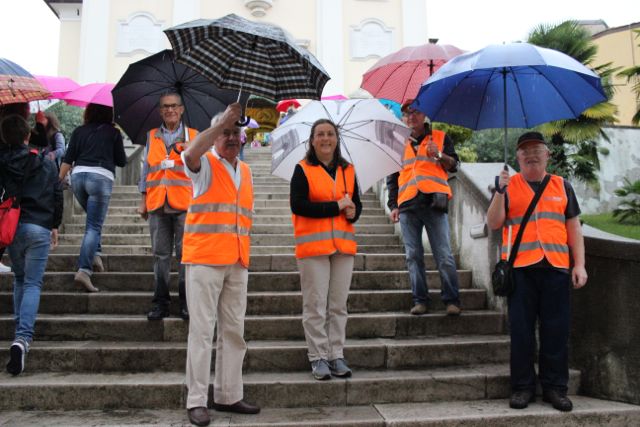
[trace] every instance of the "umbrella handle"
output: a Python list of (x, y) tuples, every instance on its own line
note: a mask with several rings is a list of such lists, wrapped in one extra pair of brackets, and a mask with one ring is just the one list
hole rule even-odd
[(500, 187), (499, 182), (499, 176), (495, 176), (494, 188), (498, 193), (503, 194), (505, 191), (507, 186)]
[(244, 127), (248, 125), (251, 119), (249, 116), (242, 116), (241, 120), (238, 121), (234, 124), (238, 127)]

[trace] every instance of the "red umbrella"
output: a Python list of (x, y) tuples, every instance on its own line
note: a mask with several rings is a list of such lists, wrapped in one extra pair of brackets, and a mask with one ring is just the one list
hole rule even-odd
[(302, 105), (295, 99), (287, 99), (285, 100), (279, 101), (276, 106), (276, 110), (280, 112), (287, 112), (290, 107), (293, 107), (298, 108)]
[(447, 61), (460, 54), (464, 53), (464, 51), (452, 45), (440, 45), (433, 43), (429, 43), (422, 45), (405, 47), (396, 52), (382, 58), (365, 73), (360, 87), (371, 93), (374, 97), (389, 99), (401, 103), (408, 99), (415, 98), (422, 83)]
[(0, 105), (33, 101), (47, 99), (50, 94), (32, 75), (19, 65), (5, 58), (0, 58)]
[(51, 76), (39, 75), (33, 75), (45, 88), (51, 92), (49, 99), (60, 99), (63, 95), (76, 89), (80, 87), (80, 85), (70, 78), (66, 77)]

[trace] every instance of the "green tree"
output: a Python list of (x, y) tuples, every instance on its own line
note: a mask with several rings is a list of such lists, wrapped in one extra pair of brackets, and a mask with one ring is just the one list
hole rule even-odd
[[(611, 102), (606, 101), (588, 108), (577, 119), (556, 121), (539, 125), (539, 130), (550, 139), (551, 159), (549, 167), (551, 172), (568, 177), (573, 177), (596, 185), (596, 172), (599, 168), (598, 153), (598, 137), (602, 136), (605, 140), (609, 140), (601, 127), (614, 123), (617, 109)], [(590, 67), (599, 74), (609, 101), (613, 94), (613, 87), (611, 83), (611, 77), (619, 69), (612, 67), (610, 62), (593, 68), (593, 62), (597, 53), (597, 47), (591, 40), (590, 34), (575, 21), (566, 21), (558, 25), (541, 25), (532, 30), (528, 38), (528, 42), (542, 47), (551, 48), (562, 52)]]
[(471, 138), (473, 133), (470, 129), (463, 127), (440, 122), (434, 122), (432, 125), (434, 129), (444, 131), (452, 140), (456, 148), (456, 152), (462, 162), (477, 162), (477, 154), (474, 148), (470, 147), (466, 144)]
[(618, 222), (632, 224), (640, 224), (640, 179), (632, 183), (628, 178), (625, 178), (625, 185), (619, 189), (615, 190), (615, 194), (620, 197), (626, 197), (627, 199), (622, 201), (613, 212), (613, 216), (618, 219)]
[[(626, 77), (628, 83), (633, 82), (632, 90), (636, 93), (636, 97), (638, 109), (632, 119), (632, 123), (636, 125), (640, 125), (640, 66), (636, 65), (637, 66), (632, 66), (621, 71), (618, 76)], [(636, 34), (636, 38), (640, 38), (640, 30), (633, 30)], [(640, 44), (637, 45), (640, 47)]]
[(84, 110), (80, 108), (68, 105), (64, 102), (60, 101), (48, 108), (47, 111), (51, 111), (55, 113), (60, 122), (62, 132), (65, 137), (66, 143), (68, 144), (70, 136), (74, 129), (83, 123), (83, 116)]

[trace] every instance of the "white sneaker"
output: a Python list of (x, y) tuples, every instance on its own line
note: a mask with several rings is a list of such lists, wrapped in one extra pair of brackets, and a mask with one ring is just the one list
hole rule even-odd
[(0, 273), (10, 273), (12, 271), (11, 268), (11, 267), (4, 265), (1, 261), (0, 263)]

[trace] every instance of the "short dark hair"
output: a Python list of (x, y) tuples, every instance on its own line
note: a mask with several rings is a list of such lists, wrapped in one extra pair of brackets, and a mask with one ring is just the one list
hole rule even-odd
[(26, 140), (28, 140), (31, 130), (26, 120), (21, 115), (13, 114), (4, 118), (0, 124), (0, 133), (2, 141), (6, 144), (12, 146), (22, 146)]
[(113, 108), (111, 107), (98, 104), (91, 103), (87, 105), (84, 114), (84, 124), (109, 124), (113, 123)]
[(6, 104), (0, 107), (0, 118), (5, 117), (16, 114), (24, 118), (24, 119), (28, 119), (30, 114), (30, 108), (28, 102), (21, 102), (17, 103)]
[(311, 128), (309, 139), (309, 146), (305, 158), (309, 163), (315, 164), (320, 163), (312, 143), (315, 130), (318, 125), (325, 124), (330, 124), (334, 129), (337, 139), (337, 143), (332, 160), (331, 165), (337, 167), (339, 166), (344, 168), (348, 166), (348, 161), (341, 156), (340, 143), (340, 134), (337, 125), (329, 119), (321, 118), (314, 122)]
[(183, 104), (183, 100), (181, 94), (174, 90), (168, 90), (164, 92), (163, 92), (158, 99), (158, 106), (160, 106), (162, 99), (169, 96), (175, 96), (179, 98), (181, 106)]

